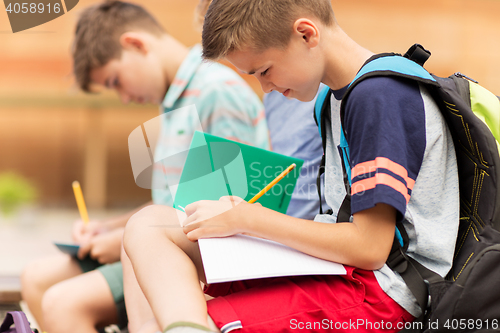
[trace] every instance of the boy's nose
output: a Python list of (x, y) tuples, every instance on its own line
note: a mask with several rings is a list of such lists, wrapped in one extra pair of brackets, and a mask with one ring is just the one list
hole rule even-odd
[(126, 93), (121, 91), (118, 91), (119, 96), (122, 103), (124, 104), (128, 104), (131, 100), (130, 96)]
[(257, 77), (259, 78), (258, 79), (265, 94), (266, 93), (270, 93), (273, 89), (276, 86), (267, 80), (262, 78)]

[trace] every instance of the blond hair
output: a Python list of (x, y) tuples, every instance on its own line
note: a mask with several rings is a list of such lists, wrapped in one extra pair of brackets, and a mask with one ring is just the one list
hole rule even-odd
[(240, 50), (245, 47), (250, 47), (258, 51), (263, 51), (270, 47), (283, 48), (287, 46), (291, 36), (294, 22), (301, 17), (314, 17), (318, 19), (325, 25), (330, 26), (334, 24), (335, 20), (330, 0), (213, 0), (205, 16), (202, 35), (203, 55), (204, 59), (218, 60), (224, 57), (229, 53), (236, 50)]
[(106, 1), (106, 2), (86, 8), (81, 14), (77, 23), (75, 33), (72, 50), (73, 60), (73, 70), (77, 84), (84, 91), (89, 92), (91, 80), (90, 77), (90, 71), (105, 65), (111, 60), (120, 58), (122, 49), (120, 42), (120, 36), (127, 31), (146, 31), (156, 36), (160, 36), (166, 32), (160, 25), (145, 9), (137, 5), (120, 1)]

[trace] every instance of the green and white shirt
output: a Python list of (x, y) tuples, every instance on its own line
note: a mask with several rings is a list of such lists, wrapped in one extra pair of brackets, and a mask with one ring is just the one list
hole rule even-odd
[[(167, 184), (178, 184), (183, 165), (182, 153), (188, 150), (194, 131), (199, 130), (214, 135), (241, 142), (265, 149), (270, 149), (268, 130), (262, 103), (260, 99), (240, 76), (230, 68), (218, 63), (204, 62), (201, 55), (201, 45), (194, 45), (179, 68), (173, 81), (167, 92), (161, 107), (162, 116), (158, 140), (154, 148), (155, 162), (163, 159), (164, 163), (155, 163), (153, 170), (153, 176), (152, 197), (155, 204), (173, 205), (173, 199)], [(174, 156), (180, 158), (167, 158)]]

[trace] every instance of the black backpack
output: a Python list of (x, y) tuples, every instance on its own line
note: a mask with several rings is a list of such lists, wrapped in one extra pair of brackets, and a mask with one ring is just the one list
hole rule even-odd
[[(500, 331), (500, 160), (498, 146), (500, 135), (500, 99), (473, 80), (459, 73), (443, 78), (430, 74), (422, 66), (431, 54), (420, 45), (415, 43), (404, 56), (393, 53), (375, 55), (366, 62), (348, 88), (341, 103), (341, 122), (343, 123), (345, 103), (350, 93), (360, 81), (373, 76), (396, 76), (415, 80), (425, 85), (438, 105), (448, 125), (454, 141), (458, 165), (460, 196), (460, 215), (459, 228), (452, 268), (445, 278), (427, 269), (406, 254), (408, 239), (402, 224), (398, 223), (391, 253), (387, 261), (389, 267), (399, 273), (416, 298), (422, 310), (422, 316), (410, 327), (404, 331), (422, 332), (475, 331)], [(326, 89), (319, 93), (315, 108), (315, 120), (319, 127), (324, 149), (326, 145), (325, 121), (330, 115), (330, 90)], [(350, 214), (349, 157), (343, 148), (344, 179), (347, 193), (339, 211), (338, 221), (347, 221)], [(318, 176), (318, 193), (320, 177), (324, 170), (324, 157)]]

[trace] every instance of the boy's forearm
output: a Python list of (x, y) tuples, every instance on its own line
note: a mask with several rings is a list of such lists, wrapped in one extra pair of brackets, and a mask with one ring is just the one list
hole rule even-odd
[(262, 207), (250, 205), (244, 205), (242, 215), (245, 228), (249, 234), (276, 241), (308, 254), (331, 261), (371, 270), (381, 268), (389, 253), (394, 235), (394, 229), (389, 222), (380, 222), (386, 215), (381, 216), (370, 212), (365, 216), (357, 216), (360, 223), (323, 223), (300, 219), (288, 216)]

